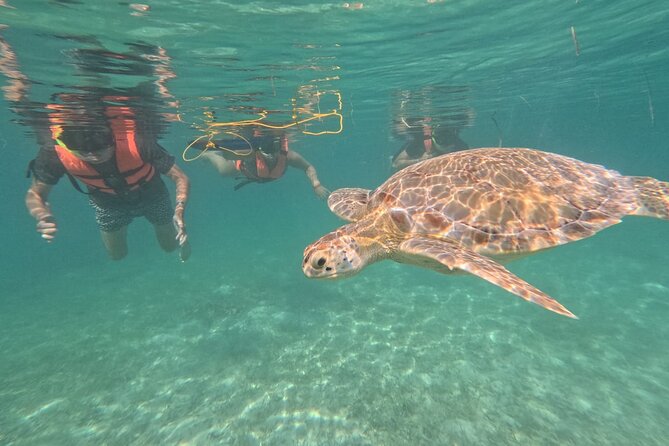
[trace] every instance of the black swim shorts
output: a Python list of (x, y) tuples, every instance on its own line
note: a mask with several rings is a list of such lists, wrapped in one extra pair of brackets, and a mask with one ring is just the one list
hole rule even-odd
[(115, 205), (98, 203), (93, 200), (89, 201), (95, 210), (97, 223), (100, 230), (106, 232), (114, 232), (130, 224), (135, 217), (145, 217), (150, 222), (155, 225), (164, 225), (172, 222), (173, 214), (173, 209), (169, 195), (166, 190), (165, 193), (155, 194), (142, 200), (135, 204), (122, 204)]

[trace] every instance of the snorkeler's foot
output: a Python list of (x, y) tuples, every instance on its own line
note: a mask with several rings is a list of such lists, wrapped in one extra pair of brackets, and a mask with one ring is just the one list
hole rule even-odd
[(185, 262), (190, 258), (191, 254), (191, 247), (189, 242), (185, 242), (184, 244), (180, 246), (179, 251), (179, 255), (181, 262)]

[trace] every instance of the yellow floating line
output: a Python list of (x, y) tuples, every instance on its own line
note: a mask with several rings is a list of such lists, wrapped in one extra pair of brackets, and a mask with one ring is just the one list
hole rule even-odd
[[(224, 150), (239, 156), (248, 155), (254, 151), (252, 145), (248, 140), (238, 133), (228, 131), (222, 132), (239, 138), (245, 141), (249, 146), (249, 150), (241, 151), (218, 146), (213, 142), (213, 138), (221, 132), (215, 129), (229, 127), (235, 127), (254, 126), (280, 130), (301, 125), (318, 119), (319, 120), (332, 116), (337, 116), (339, 125), (337, 130), (326, 130), (315, 132), (304, 130), (301, 133), (312, 136), (318, 136), (328, 134), (340, 134), (343, 130), (343, 116), (341, 112), (343, 104), (340, 92), (328, 92), (334, 94), (337, 98), (339, 108), (327, 113), (316, 113), (309, 117), (284, 124), (269, 124), (263, 121), (268, 115), (267, 111), (260, 112), (258, 118), (238, 121), (224, 122), (206, 122), (204, 127), (197, 126), (195, 127), (206, 133), (190, 143), (184, 150), (182, 154), (182, 159), (187, 162), (195, 160), (203, 156), (206, 151), (215, 147), (220, 150)], [(187, 153), (190, 148), (204, 138), (208, 138), (208, 141), (201, 153), (194, 157), (188, 158)], [(205, 112), (205, 116), (211, 119), (214, 115), (210, 112)], [(298, 108), (297, 111), (302, 111), (307, 112), (304, 108)], [(294, 108), (293, 115), (293, 119), (297, 116)], [(325, 93), (318, 93), (318, 96)]]

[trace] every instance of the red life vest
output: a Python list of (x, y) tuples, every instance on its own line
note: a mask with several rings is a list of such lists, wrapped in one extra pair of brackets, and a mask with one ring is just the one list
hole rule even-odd
[(281, 145), (280, 150), (277, 156), (277, 161), (274, 167), (270, 169), (263, 155), (260, 151), (256, 151), (255, 159), (256, 165), (256, 172), (251, 171), (245, 167), (243, 160), (237, 160), (235, 163), (236, 169), (244, 174), (249, 179), (262, 182), (270, 181), (278, 179), (285, 173), (287, 166), (288, 144), (288, 140), (286, 136), (282, 134), (281, 139)]
[[(155, 168), (142, 160), (135, 139), (135, 122), (127, 117), (133, 115), (128, 107), (111, 106), (107, 108), (106, 112), (115, 141), (115, 153), (117, 168), (127, 186), (128, 190), (135, 190), (148, 181), (155, 175)], [(54, 148), (58, 156), (68, 173), (80, 180), (88, 186), (104, 193), (117, 194), (117, 190), (105, 182), (105, 176), (99, 173), (92, 164), (86, 162), (77, 157), (65, 147), (60, 144), (55, 144)], [(54, 141), (61, 132), (60, 126), (54, 124), (51, 128)]]
[(425, 153), (430, 154), (431, 154), (432, 150), (432, 145), (433, 141), (432, 136), (432, 130), (431, 126), (427, 125), (428, 126), (423, 126), (423, 143), (425, 151)]

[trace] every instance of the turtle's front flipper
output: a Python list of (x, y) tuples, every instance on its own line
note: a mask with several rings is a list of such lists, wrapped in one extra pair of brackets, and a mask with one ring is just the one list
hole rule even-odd
[(356, 188), (342, 188), (331, 193), (328, 198), (328, 205), (331, 211), (344, 220), (351, 222), (356, 221), (366, 214), (367, 210), (368, 199), (370, 191), (366, 189)]
[(398, 248), (398, 260), (437, 270), (443, 270), (445, 266), (450, 270), (461, 270), (477, 276), (502, 288), (528, 301), (542, 306), (547, 309), (569, 317), (576, 318), (572, 313), (555, 300), (513, 274), (501, 265), (493, 260), (461, 246), (454, 242), (432, 239), (425, 237), (416, 237), (403, 241)]

